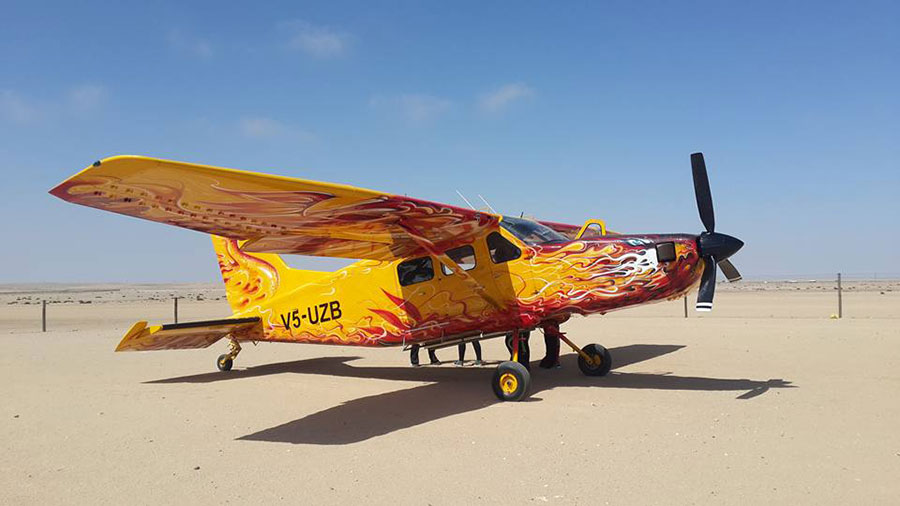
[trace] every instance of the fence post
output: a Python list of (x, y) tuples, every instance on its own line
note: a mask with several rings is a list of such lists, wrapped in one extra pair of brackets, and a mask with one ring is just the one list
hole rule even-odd
[(684, 305), (684, 318), (688, 318), (688, 304), (687, 295), (685, 295), (683, 299)]
[(42, 332), (46, 332), (46, 312), (47, 302), (46, 300), (42, 300)]
[(840, 271), (837, 275), (837, 283), (838, 305), (838, 319), (842, 318), (842, 292), (841, 275)]
[(174, 323), (178, 324), (178, 301), (179, 297), (175, 296), (177, 297), (174, 297)]

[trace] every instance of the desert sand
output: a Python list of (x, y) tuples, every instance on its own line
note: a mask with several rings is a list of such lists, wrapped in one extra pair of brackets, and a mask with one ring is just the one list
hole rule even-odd
[[(431, 504), (490, 503), (630, 504), (820, 504), (824, 503), (897, 504), (900, 490), (900, 283), (850, 283), (844, 294), (844, 318), (836, 321), (836, 295), (830, 283), (770, 283), (720, 284), (714, 313), (683, 319), (681, 300), (571, 321), (562, 328), (580, 345), (598, 341), (611, 349), (615, 368), (607, 378), (581, 376), (572, 353), (565, 354), (562, 369), (546, 371), (534, 367), (530, 399), (520, 403), (497, 403), (488, 385), (494, 366), (454, 368), (455, 349), (439, 350), (444, 366), (412, 368), (402, 350), (274, 344), (247, 345), (230, 373), (217, 372), (213, 361), (227, 346), (222, 341), (205, 350), (132, 353), (112, 353), (123, 332), (136, 320), (172, 321), (172, 296), (180, 296), (180, 321), (229, 316), (221, 287), (213, 285), (25, 285), (0, 287), (0, 379), (4, 385), (0, 416), (0, 504), (209, 504), (263, 502), (342, 504), (363, 503)], [(502, 342), (485, 341), (484, 357), (494, 363), (505, 358)], [(48, 332), (40, 332), (40, 300), (48, 299)], [(542, 357), (543, 341), (539, 333), (532, 337), (532, 358)]]

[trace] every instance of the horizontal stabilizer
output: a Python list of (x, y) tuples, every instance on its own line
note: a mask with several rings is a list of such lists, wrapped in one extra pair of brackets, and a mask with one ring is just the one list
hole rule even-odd
[(260, 317), (227, 319), (148, 326), (146, 321), (140, 321), (134, 324), (119, 344), (115, 351), (143, 351), (173, 349), (191, 349), (206, 348), (220, 339), (230, 334), (237, 340), (254, 340), (261, 337)]

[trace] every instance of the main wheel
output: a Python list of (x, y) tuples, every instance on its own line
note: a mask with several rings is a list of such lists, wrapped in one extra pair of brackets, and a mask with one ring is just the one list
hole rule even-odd
[(611, 355), (606, 348), (598, 344), (588, 344), (581, 350), (592, 358), (593, 363), (589, 364), (579, 353), (578, 360), (578, 365), (580, 369), (585, 375), (592, 376), (605, 376), (610, 370), (612, 363)]
[(231, 358), (227, 354), (223, 354), (218, 357), (217, 362), (217, 368), (221, 371), (228, 371), (232, 369), (233, 363), (233, 359)]
[(500, 364), (495, 371), (492, 380), (492, 387), (495, 394), (500, 400), (507, 401), (518, 401), (522, 399), (526, 396), (530, 386), (530, 375), (527, 369), (520, 363), (511, 361), (507, 361)]

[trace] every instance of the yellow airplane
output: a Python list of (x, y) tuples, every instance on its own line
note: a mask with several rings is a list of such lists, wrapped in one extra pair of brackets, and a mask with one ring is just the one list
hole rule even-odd
[[(717, 264), (731, 282), (741, 277), (728, 258), (744, 244), (738, 239), (714, 232), (713, 208), (703, 155), (697, 152), (691, 156), (696, 198), (706, 231), (699, 235), (677, 234), (626, 235), (608, 232), (602, 220), (590, 220), (579, 226), (517, 218), (347, 186), (136, 156), (117, 156), (98, 161), (49, 191), (66, 201), (211, 234), (233, 315), (227, 319), (151, 326), (140, 320), (127, 332), (115, 351), (205, 348), (227, 336), (231, 348), (216, 361), (219, 370), (230, 370), (243, 341), (264, 341), (364, 346), (420, 346), (431, 349), (507, 335), (512, 359), (497, 366), (491, 385), (500, 400), (520, 400), (528, 394), (529, 382), (527, 332), (539, 328), (569, 345), (578, 355), (579, 368), (585, 375), (604, 376), (613, 362), (605, 347), (592, 343), (580, 349), (557, 328), (574, 314), (591, 314), (681, 297), (700, 282), (697, 310), (711, 310)], [(334, 272), (293, 269), (282, 260), (279, 255), (290, 254), (360, 259)]]

